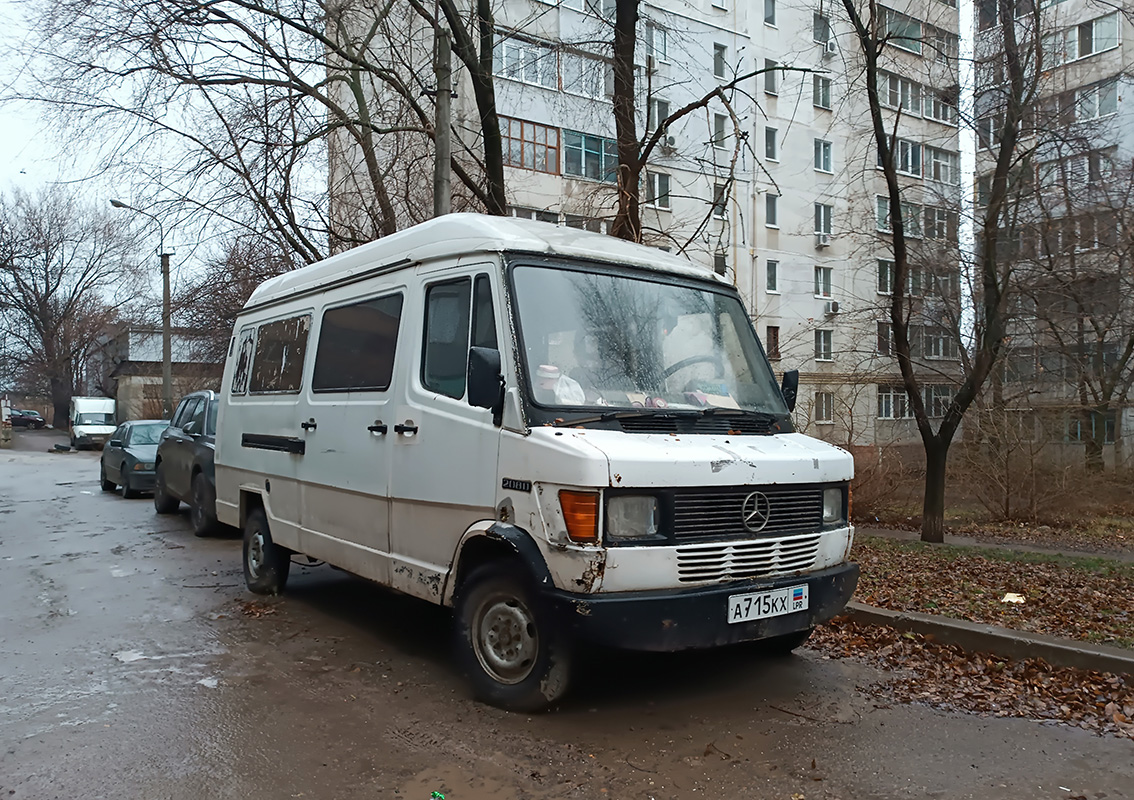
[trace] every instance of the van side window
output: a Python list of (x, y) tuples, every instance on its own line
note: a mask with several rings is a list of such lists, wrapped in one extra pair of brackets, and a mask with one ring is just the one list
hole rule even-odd
[(311, 326), (311, 314), (306, 314), (262, 324), (259, 328), (252, 367), (249, 390), (253, 393), (296, 393), (300, 390), (309, 330)]
[(423, 385), (428, 389), (453, 398), (462, 398), (465, 392), (466, 366), (468, 351), (471, 280), (467, 278), (456, 281), (432, 285), (427, 289), (422, 377)]
[(488, 275), (477, 275), (475, 280), (474, 293), (472, 333), (472, 346), (494, 349), (499, 349), (498, 345), (491, 287)]
[(403, 298), (401, 293), (327, 310), (323, 315), (313, 373), (312, 388), (313, 392), (354, 391), (384, 391), (390, 387)]
[(251, 326), (241, 330), (238, 359), (233, 374), (231, 390), (231, 395), (245, 395), (247, 391), (254, 346), (256, 329)]

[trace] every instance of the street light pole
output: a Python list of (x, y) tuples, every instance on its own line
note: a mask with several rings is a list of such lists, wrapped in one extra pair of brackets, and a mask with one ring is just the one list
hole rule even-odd
[(173, 406), (172, 400), (171, 309), (170, 264), (170, 253), (166, 252), (164, 241), (164, 229), (159, 218), (151, 213), (140, 210), (113, 198), (110, 202), (113, 207), (131, 211), (150, 218), (159, 226), (159, 249), (163, 288), (162, 341), (163, 350), (162, 367), (162, 415), (165, 420), (171, 419)]

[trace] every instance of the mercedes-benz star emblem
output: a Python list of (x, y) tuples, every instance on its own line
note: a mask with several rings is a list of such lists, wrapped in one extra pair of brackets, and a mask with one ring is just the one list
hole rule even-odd
[(741, 514), (743, 523), (746, 529), (753, 533), (761, 531), (768, 523), (770, 516), (770, 502), (766, 495), (757, 491), (749, 494), (743, 502)]

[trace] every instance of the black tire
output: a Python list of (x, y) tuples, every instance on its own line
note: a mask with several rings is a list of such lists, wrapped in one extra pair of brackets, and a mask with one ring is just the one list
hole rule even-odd
[(199, 537), (204, 537), (213, 534), (217, 527), (217, 522), (215, 510), (215, 501), (212, 501), (207, 481), (202, 473), (198, 472), (193, 478), (191, 490), (190, 507), (190, 519), (194, 534)]
[(797, 648), (803, 645), (812, 635), (814, 628), (808, 628), (804, 630), (759, 641), (757, 644), (762, 652), (775, 656), (788, 656)]
[(463, 581), (456, 599), (456, 644), (458, 661), (478, 700), (509, 711), (528, 712), (545, 710), (565, 694), (569, 685), (572, 658), (570, 641), (519, 567), (508, 569), (502, 564), (488, 564), (477, 568)]
[(139, 491), (135, 489), (131, 486), (129, 473), (124, 471), (122, 477), (122, 496), (126, 499), (132, 499), (139, 496)]
[(100, 487), (103, 492), (112, 492), (116, 490), (117, 484), (106, 477), (105, 466), (100, 464)]
[(159, 461), (155, 469), (155, 486), (153, 495), (155, 511), (159, 514), (172, 514), (177, 512), (181, 502), (176, 498), (169, 494), (165, 482), (164, 471)]
[(243, 572), (248, 589), (256, 594), (272, 595), (281, 594), (287, 583), (291, 561), (291, 551), (276, 544), (272, 541), (266, 515), (262, 509), (256, 509), (248, 514), (243, 533)]

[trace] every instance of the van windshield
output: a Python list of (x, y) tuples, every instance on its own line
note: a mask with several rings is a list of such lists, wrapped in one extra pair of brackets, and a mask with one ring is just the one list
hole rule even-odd
[(730, 292), (624, 272), (591, 272), (576, 268), (517, 265), (512, 275), (530, 398), (539, 406), (597, 411), (608, 409), (713, 409), (747, 411), (784, 415), (788, 413), (771, 369), (756, 340), (739, 298)]
[(90, 412), (79, 413), (75, 422), (76, 425), (95, 425), (114, 426), (114, 417), (113, 413)]

